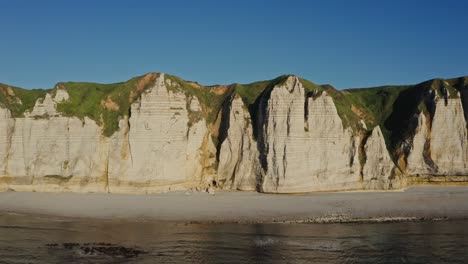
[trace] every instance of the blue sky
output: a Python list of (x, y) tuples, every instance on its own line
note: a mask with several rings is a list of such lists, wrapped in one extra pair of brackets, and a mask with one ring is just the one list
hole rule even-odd
[(1, 23), (0, 28), (0, 82), (27, 88), (49, 88), (59, 81), (91, 81), (104, 83), (122, 81), (149, 72), (165, 72), (205, 84), (245, 83), (273, 78), (282, 74), (295, 74), (320, 84), (329, 83), (338, 88), (363, 87), (390, 84), (414, 83), (437, 77), (445, 78), (468, 75), (468, 1), (403, 1), (399, 0), (387, 1), (295, 1), (254, 0), (172, 1), (47, 1), (12, 1), (0, 0)]

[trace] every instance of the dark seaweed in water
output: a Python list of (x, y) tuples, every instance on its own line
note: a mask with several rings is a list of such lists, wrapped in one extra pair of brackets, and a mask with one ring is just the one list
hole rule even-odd
[(137, 257), (141, 254), (146, 254), (147, 252), (134, 248), (126, 247), (110, 243), (85, 243), (81, 244), (77, 243), (62, 243), (62, 248), (58, 247), (58, 243), (49, 243), (45, 245), (50, 248), (54, 248), (56, 250), (72, 250), (74, 253), (77, 249), (80, 254), (95, 256), (100, 255), (105, 255), (113, 257), (133, 258)]
[(466, 264), (468, 257), (468, 224), (467, 220), (453, 221), (381, 223), (313, 224), (193, 224), (162, 222), (144, 222), (97, 220), (73, 220), (0, 214), (0, 264), (10, 264), (31, 263), (38, 264), (61, 263), (86, 264), (109, 264), (198, 263), (210, 264), (221, 263), (266, 263), (270, 264), (295, 263), (364, 263), (372, 264), (417, 263), (455, 263)]

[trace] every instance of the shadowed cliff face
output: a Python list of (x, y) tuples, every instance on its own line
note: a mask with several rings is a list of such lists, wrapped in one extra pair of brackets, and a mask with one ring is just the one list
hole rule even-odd
[(468, 77), (461, 77), (461, 78), (450, 80), (450, 84), (455, 87), (457, 88), (457, 89), (460, 93), (461, 98), (464, 111), (465, 120), (468, 122)]
[(217, 188), (237, 190), (253, 190), (272, 193), (295, 193), (333, 190), (390, 189), (427, 182), (458, 183), (468, 182), (467, 102), (468, 81), (467, 77), (447, 80), (437, 79), (410, 86), (389, 86), (339, 91), (328, 85), (320, 86), (294, 76), (285, 75), (270, 81), (241, 85), (207, 87), (169, 75), (152, 73), (122, 83), (106, 85), (89, 83), (61, 83), (51, 90), (27, 90), (0, 84), (0, 188), (16, 190), (145, 193), (176, 190)]
[(261, 177), (259, 158), (259, 154), (256, 143), (253, 137), (253, 131), (250, 114), (239, 96), (234, 95), (227, 103), (224, 107), (222, 118), (222, 122), (220, 136), (220, 142), (218, 150), (218, 159), (219, 161), (217, 173), (217, 181), (220, 187), (227, 189), (242, 190), (256, 190)]

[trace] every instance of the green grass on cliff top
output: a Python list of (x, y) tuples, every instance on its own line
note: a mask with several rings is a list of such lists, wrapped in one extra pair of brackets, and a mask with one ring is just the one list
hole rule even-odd
[[(352, 89), (339, 91), (328, 85), (319, 85), (304, 79), (300, 79), (308, 94), (316, 94), (325, 91), (333, 98), (337, 111), (343, 122), (343, 127), (350, 127), (356, 131), (362, 129), (359, 122), (362, 118), (366, 123), (369, 131), (375, 126), (380, 125), (386, 139), (395, 144), (395, 138), (401, 137), (412, 115), (421, 110), (422, 94), (430, 89), (436, 90), (445, 87), (452, 97), (456, 97), (459, 88), (453, 88), (460, 82), (464, 85), (467, 80), (455, 79), (444, 80), (435, 79), (417, 85), (397, 86), (385, 86), (370, 88)], [(24, 113), (32, 110), (37, 99), (44, 98), (47, 92), (54, 93), (56, 88), (66, 89), (70, 96), (69, 100), (57, 104), (57, 110), (67, 116), (75, 116), (81, 118), (88, 117), (103, 126), (103, 134), (110, 137), (118, 128), (118, 121), (129, 114), (130, 106), (143, 91), (153, 84), (157, 74), (153, 73), (133, 78), (125, 82), (106, 84), (83, 82), (65, 82), (57, 84), (55, 89), (47, 90), (36, 89), (31, 90), (0, 84), (0, 104), (10, 109), (12, 117), (23, 117)], [(282, 75), (275, 79), (245, 84), (236, 84), (228, 86), (217, 86), (209, 87), (186, 81), (178, 77), (165, 74), (166, 78), (171, 80), (173, 85), (168, 85), (168, 90), (184, 93), (187, 97), (196, 96), (200, 102), (202, 109), (201, 117), (198, 113), (188, 113), (198, 118), (204, 117), (209, 124), (216, 121), (218, 114), (226, 98), (234, 93), (241, 97), (247, 107), (253, 106), (261, 94), (277, 85), (284, 83), (290, 75)], [(111, 100), (113, 107), (104, 106), (102, 102)]]
[(351, 103), (357, 107), (362, 111), (362, 117), (371, 128), (384, 122), (393, 111), (394, 103), (401, 92), (410, 86), (382, 86), (380, 87), (368, 88), (345, 90), (343, 92)]
[(385, 121), (394, 113), (395, 107), (401, 107), (408, 108), (404, 103), (402, 107), (399, 103), (395, 103), (400, 96), (401, 93), (412, 86), (382, 86), (380, 87), (368, 88), (352, 89), (343, 91), (343, 92), (354, 107), (355, 106), (358, 110), (360, 119), (364, 120), (369, 131), (373, 129), (376, 126), (380, 126), (382, 132), (387, 145), (388, 146), (392, 145), (391, 140), (391, 130), (393, 127), (389, 128), (385, 125)]
[[(381, 110), (381, 106), (385, 103), (375, 104), (376, 100), (373, 100), (372, 96), (378, 96), (378, 92), (371, 89), (365, 89), (353, 90), (353, 93), (346, 91), (339, 91), (329, 85), (318, 85), (306, 79), (299, 78), (308, 95), (314, 94), (318, 95), (325, 91), (331, 96), (335, 104), (338, 114), (342, 120), (344, 128), (350, 127), (357, 132), (362, 129), (359, 122), (362, 118), (368, 125), (368, 129), (371, 129), (375, 126), (381, 123), (381, 116), (387, 116), (389, 108), (387, 104), (385, 109)], [(261, 94), (277, 85), (283, 84), (290, 75), (282, 75), (275, 79), (245, 84), (235, 84), (235, 93), (239, 95), (248, 107), (254, 104)], [(399, 90), (390, 89), (389, 93), (393, 96), (397, 95)], [(383, 102), (387, 102), (384, 98)], [(383, 111), (386, 113), (381, 113)]]
[[(110, 84), (104, 84), (84, 82), (65, 82), (57, 84), (56, 89), (39, 89), (29, 90), (11, 86), (0, 84), (0, 104), (4, 106), (10, 110), (12, 117), (24, 117), (25, 112), (31, 112), (38, 99), (43, 99), (48, 92), (54, 93), (57, 88), (66, 89), (70, 97), (69, 100), (57, 104), (57, 110), (67, 116), (74, 116), (82, 119), (88, 117), (103, 126), (103, 134), (110, 137), (118, 128), (118, 120), (124, 116), (127, 115), (131, 104), (138, 95), (137, 84), (143, 76), (140, 76), (125, 82)], [(102, 106), (100, 102), (107, 100), (109, 97), (118, 107), (112, 110)], [(131, 91), (134, 91), (135, 96), (130, 98)]]
[[(300, 78), (300, 80), (306, 90), (306, 93), (319, 94), (325, 90), (335, 103), (336, 108), (345, 128), (350, 127), (356, 132), (363, 130), (359, 120), (364, 120), (369, 132), (376, 126), (380, 126), (385, 138), (387, 145), (396, 146), (402, 138), (407, 137), (408, 130), (412, 117), (416, 114), (422, 111), (427, 111), (424, 101), (424, 96), (430, 90), (436, 90), (440, 93), (443, 86), (450, 94), (449, 98), (453, 98), (457, 97), (459, 87), (455, 88), (461, 81), (464, 85), (468, 82), (467, 79), (447, 79), (449, 80), (437, 79), (431, 80), (415, 85), (385, 86), (366, 88), (349, 89), (340, 91), (328, 85), (319, 85), (304, 79)], [(236, 84), (235, 91), (243, 100), (247, 106), (253, 105), (259, 96), (268, 89), (285, 81), (291, 75), (284, 75), (272, 80), (264, 81), (247, 84)]]
[[(359, 118), (352, 110), (352, 103), (343, 93), (328, 85), (321, 86), (305, 79), (299, 78), (300, 81), (304, 87), (306, 95), (315, 93), (319, 94), (325, 90), (333, 99), (339, 115), (342, 120), (344, 128), (350, 127), (357, 131), (359, 128)], [(285, 82), (290, 75), (283, 75), (274, 79), (246, 84), (235, 84), (235, 93), (240, 96), (247, 107), (252, 106), (260, 96), (261, 94), (270, 89)]]
[(37, 99), (41, 98), (45, 98), (46, 93), (51, 90), (37, 89), (29, 90), (12, 86), (9, 86), (4, 84), (0, 84), (0, 104), (10, 110), (12, 117), (23, 117), (26, 111), (31, 111), (33, 108)]
[(379, 125), (382, 131), (387, 145), (391, 152), (402, 142), (407, 138), (412, 137), (414, 123), (414, 119), (419, 113), (430, 114), (428, 109), (430, 100), (426, 101), (431, 90), (437, 91), (439, 96), (442, 97), (442, 91), (445, 87), (449, 94), (448, 98), (457, 98), (458, 94), (458, 88), (455, 88), (456, 79), (450, 79), (446, 80), (440, 79), (434, 79), (414, 85), (386, 86), (352, 89), (344, 90), (343, 92), (351, 103), (357, 107), (362, 111), (361, 117), (365, 120), (369, 130), (378, 125)]
[[(170, 86), (166, 81), (166, 85), (168, 89), (174, 92), (184, 93), (187, 97), (194, 96), (197, 98), (200, 103), (202, 110), (202, 114), (208, 124), (212, 124), (216, 121), (218, 114), (225, 100), (229, 95), (232, 91), (233, 86), (204, 86), (197, 83), (186, 81), (176, 76), (165, 74), (165, 78), (173, 81)], [(187, 105), (187, 109), (192, 117), (195, 113), (190, 113), (190, 109)]]
[(240, 96), (246, 106), (250, 106), (254, 104), (258, 97), (265, 91), (272, 88), (277, 85), (284, 83), (290, 75), (282, 75), (274, 79), (256, 82), (248, 84), (235, 84), (235, 93)]
[[(81, 119), (87, 117), (93, 120), (97, 123), (103, 126), (103, 135), (110, 137), (118, 128), (119, 119), (129, 115), (130, 106), (141, 93), (153, 83), (151, 81), (144, 83), (142, 89), (137, 89), (140, 81), (147, 75), (133, 78), (125, 82), (109, 84), (104, 84), (84, 82), (67, 82), (59, 83), (57, 86), (64, 88), (70, 96), (69, 100), (57, 104), (57, 110), (67, 116), (74, 116)], [(115, 107), (107, 107), (102, 104), (103, 101), (110, 101)]]
[(353, 129), (353, 131), (358, 131), (362, 128), (359, 123), (360, 118), (353, 110), (352, 105), (352, 101), (341, 91), (336, 90), (336, 89), (329, 85), (318, 85), (310, 81), (304, 79), (300, 79), (304, 87), (308, 93), (316, 93), (320, 94), (321, 92), (326, 91), (329, 96), (331, 96), (335, 104), (336, 110), (342, 121), (344, 129), (349, 127)]

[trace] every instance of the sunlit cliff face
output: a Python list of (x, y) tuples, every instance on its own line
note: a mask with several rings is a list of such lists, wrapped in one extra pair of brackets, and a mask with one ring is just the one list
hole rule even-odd
[(2, 85), (0, 91), (0, 188), (33, 191), (60, 191), (146, 193), (190, 189), (204, 190), (211, 189), (253, 190), (272, 193), (296, 193), (332, 190), (393, 189), (420, 182), (457, 183), (468, 182), (468, 151), (466, 113), (464, 107), (464, 95), (467, 88), (464, 79), (434, 80), (412, 86), (386, 87), (339, 91), (330, 86), (319, 86), (295, 76), (282, 76), (273, 80), (244, 85), (206, 87), (169, 75), (152, 73), (123, 83), (107, 85), (84, 83), (63, 83), (48, 91), (29, 91)]

